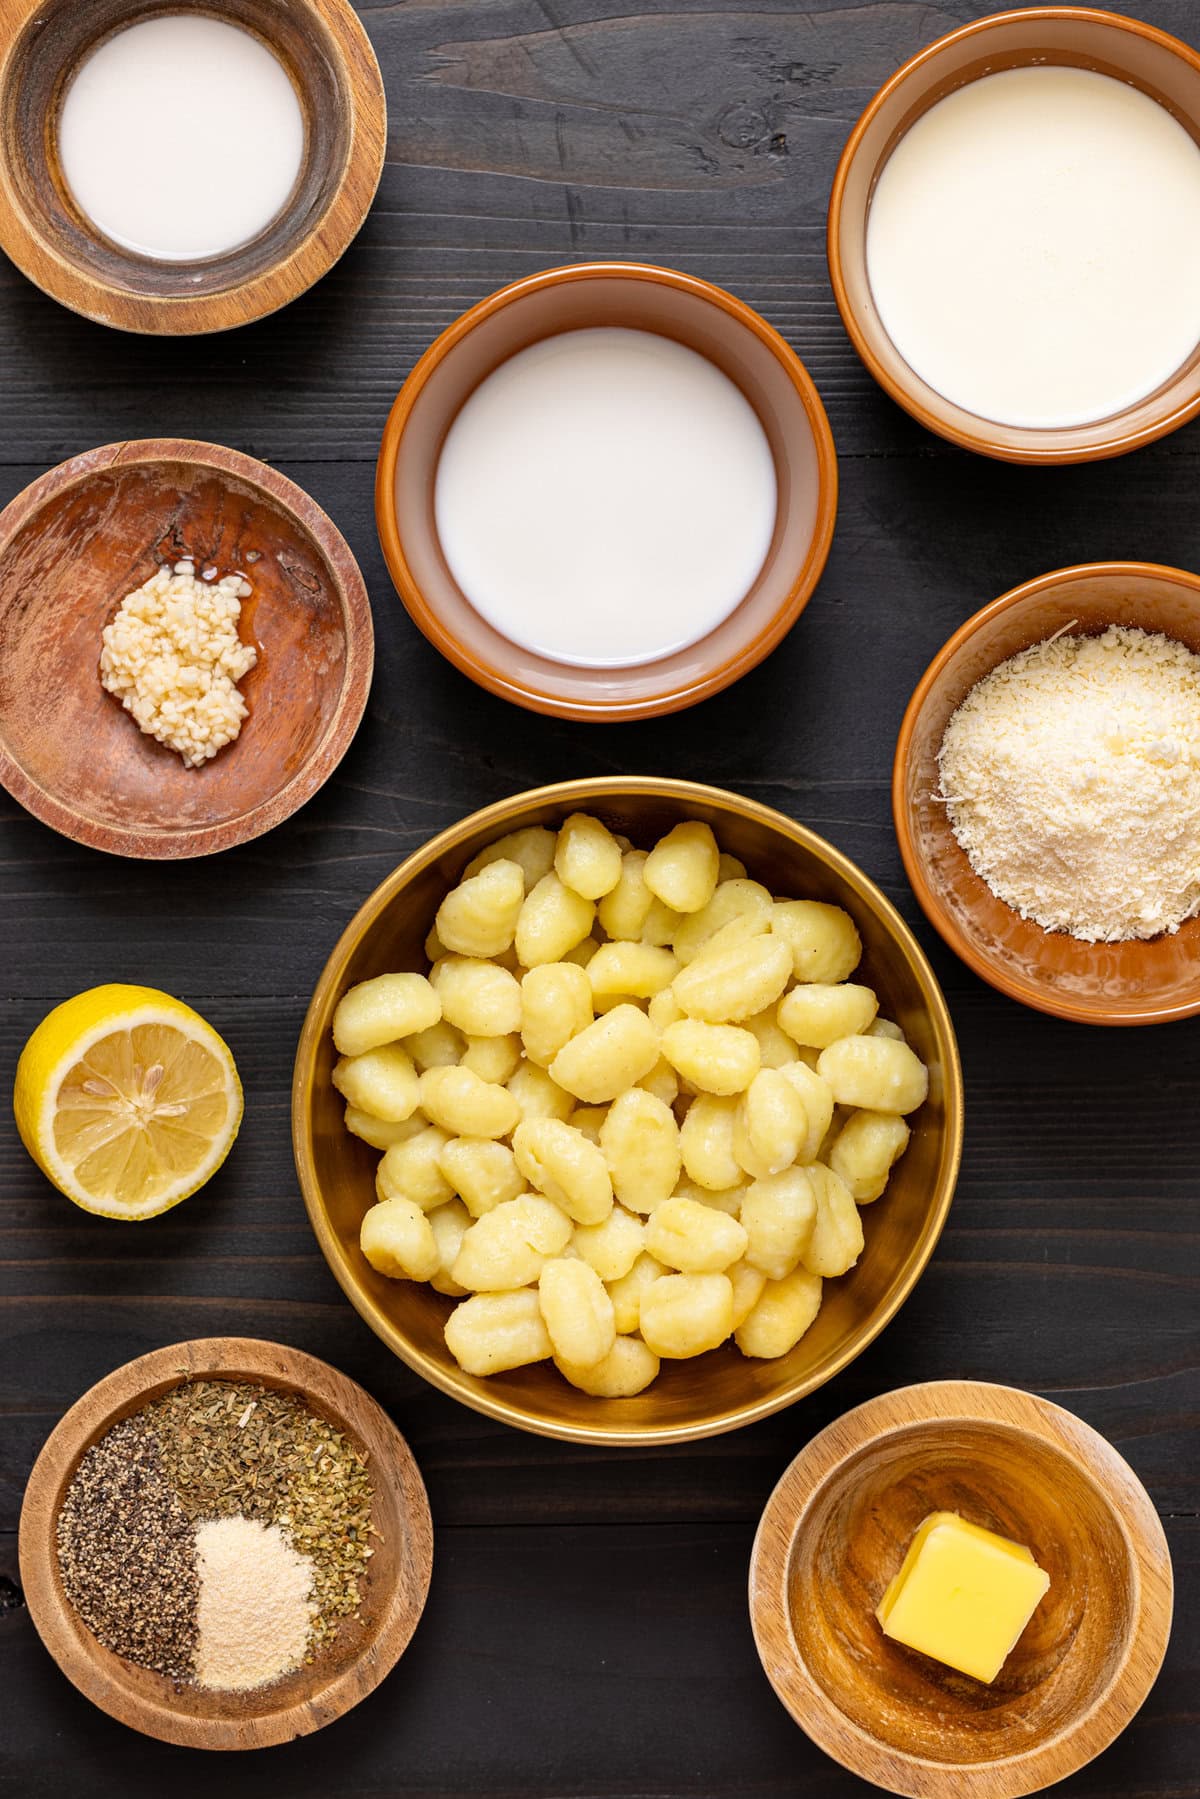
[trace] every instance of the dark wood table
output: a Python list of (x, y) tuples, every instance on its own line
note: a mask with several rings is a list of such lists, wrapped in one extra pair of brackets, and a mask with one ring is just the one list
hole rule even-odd
[[(1200, 425), (1118, 463), (1043, 472), (973, 460), (925, 434), (880, 395), (846, 342), (826, 278), (823, 213), (835, 161), (856, 114), (900, 61), (986, 4), (762, 0), (747, 10), (698, 0), (362, 0), (387, 83), (392, 125), (383, 187), (362, 236), (332, 275), (281, 315), (216, 340), (140, 341), (79, 321), (0, 268), (0, 501), (60, 459), (117, 437), (168, 434), (216, 439), (274, 462), (329, 509), (361, 561), (375, 608), (379, 660), (369, 712), (351, 752), (319, 797), (267, 839), (208, 862), (160, 866), (112, 860), (61, 841), (0, 794), (4, 1082), (33, 1026), (58, 999), (101, 980), (146, 980), (203, 1009), (233, 1045), (246, 1085), (247, 1124), (223, 1173), (179, 1211), (139, 1229), (86, 1217), (49, 1190), (1, 1119), (3, 1432), (0, 1442), (0, 1791), (30, 1799), (105, 1799), (132, 1792), (332, 1799), (483, 1793), (532, 1799), (868, 1793), (812, 1746), (776, 1703), (754, 1653), (746, 1612), (746, 1558), (764, 1499), (796, 1449), (835, 1415), (887, 1387), (959, 1375), (1025, 1386), (1072, 1408), (1116, 1443), (1148, 1485), (1168, 1530), (1178, 1583), (1175, 1636), (1152, 1698), (1119, 1744), (1060, 1790), (1078, 1799), (1179, 1799), (1200, 1793), (1200, 1382), (1197, 1378), (1200, 1022), (1122, 1033), (1068, 1026), (1020, 1009), (969, 975), (923, 923), (902, 874), (887, 803), (893, 741), (909, 691), (939, 644), (976, 607), (1026, 577), (1077, 560), (1121, 556), (1200, 567)], [(748, 793), (805, 821), (859, 861), (914, 923), (944, 985), (960, 1035), (969, 1102), (966, 1153), (951, 1222), (920, 1287), (885, 1335), (831, 1387), (752, 1430), (686, 1448), (605, 1455), (509, 1431), (434, 1393), (386, 1351), (343, 1299), (314, 1244), (294, 1177), (287, 1111), (292, 1054), (308, 996), (339, 930), (369, 891), (425, 837), (487, 801), (557, 777), (613, 771), (689, 775)], [(372, 465), (394, 391), (437, 330), (494, 287), (545, 265), (614, 255), (673, 264), (724, 284), (762, 310), (807, 362), (827, 405), (841, 456), (841, 517), (825, 580), (787, 643), (734, 690), (689, 713), (645, 726), (581, 727), (520, 713), (470, 686), (420, 638), (391, 590), (372, 526)], [(224, 1332), (279, 1339), (331, 1360), (383, 1401), (412, 1443), (429, 1485), (437, 1535), (432, 1600), (409, 1654), (380, 1691), (323, 1734), (261, 1757), (209, 1759), (134, 1736), (79, 1698), (41, 1649), (17, 1590), (16, 1525), (25, 1476), (50, 1427), (83, 1390), (126, 1359), (180, 1338)], [(1192, 0), (1142, 0), (1141, 15), (1184, 36), (1197, 20)]]

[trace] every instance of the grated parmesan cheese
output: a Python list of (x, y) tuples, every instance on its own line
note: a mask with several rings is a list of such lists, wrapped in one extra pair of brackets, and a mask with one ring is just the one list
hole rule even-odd
[(1163, 634), (1114, 625), (1099, 635), (1059, 634), (1006, 660), (974, 686), (948, 724), (939, 753), (941, 787), (952, 827), (972, 866), (1000, 899), (1047, 930), (1064, 931), (1082, 940), (1109, 942), (1171, 933), (1200, 910), (1200, 656)]
[(182, 559), (172, 567), (164, 565), (139, 588), (124, 597), (113, 620), (103, 630), (99, 673), (104, 688), (119, 699), (141, 730), (180, 755), (186, 767), (197, 768), (238, 736), (248, 710), (236, 684), (257, 662), (257, 651), (239, 638), (240, 601), (251, 593), (251, 586), (239, 572), (212, 582), (217, 570), (206, 568), (198, 581), (191, 559)]

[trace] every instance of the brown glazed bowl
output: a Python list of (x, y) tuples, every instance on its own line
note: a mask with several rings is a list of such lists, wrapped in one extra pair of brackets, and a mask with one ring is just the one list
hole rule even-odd
[[(412, 855), (367, 899), (341, 935), (314, 991), (298, 1045), (292, 1092), (293, 1148), (304, 1198), (320, 1247), (346, 1295), (378, 1336), (425, 1379), (468, 1406), (521, 1429), (583, 1443), (629, 1445), (686, 1441), (730, 1431), (792, 1403), (836, 1375), (880, 1333), (914, 1287), (937, 1242), (949, 1209), (961, 1154), (963, 1103), (960, 1063), (951, 1020), (934, 975), (910, 931), (883, 895), (852, 862), (815, 834), (773, 810), (731, 793), (682, 780), (618, 777), (575, 780), (516, 795), (463, 819)], [(868, 1209), (865, 1253), (847, 1277), (827, 1283), (819, 1318), (791, 1352), (778, 1360), (749, 1360), (730, 1343), (693, 1361), (666, 1362), (652, 1386), (634, 1399), (603, 1400), (584, 1395), (547, 1363), (484, 1379), (464, 1374), (447, 1349), (443, 1328), (454, 1303), (424, 1285), (390, 1280), (373, 1271), (359, 1250), (360, 1220), (373, 1201), (378, 1154), (343, 1128), (344, 1102), (331, 1084), (333, 1010), (349, 986), (384, 971), (427, 970), (423, 944), (439, 904), (475, 854), (508, 831), (532, 825), (556, 826), (578, 809), (595, 813), (612, 828), (647, 846), (684, 818), (706, 820), (722, 845), (774, 892), (835, 902), (853, 914), (864, 943), (860, 978), (877, 989), (884, 1013), (897, 1021), (930, 1070), (930, 1098), (911, 1118), (912, 1137), (882, 1199)]]
[(993, 14), (960, 27), (908, 60), (875, 95), (851, 133), (835, 173), (828, 215), (828, 259), (833, 290), (848, 334), (870, 372), (889, 395), (923, 425), (961, 447), (1004, 460), (1035, 464), (1079, 462), (1117, 456), (1172, 432), (1200, 411), (1200, 346), (1160, 389), (1107, 418), (1066, 428), (1020, 428), (985, 419), (954, 404), (922, 380), (901, 355), (884, 328), (872, 299), (866, 260), (867, 218), (877, 178), (899, 139), (920, 116), (950, 92), (986, 74), (1034, 64), (1062, 64), (1094, 70), (1137, 86), (1166, 108), (1193, 137), (1200, 141), (1200, 56), (1185, 43), (1148, 24), (1104, 11), (1072, 6), (1042, 6)]
[[(785, 636), (813, 592), (827, 558), (836, 515), (837, 467), (830, 426), (815, 387), (799, 358), (757, 312), (722, 289), (679, 271), (610, 261), (544, 270), (500, 290), (466, 312), (435, 340), (408, 377), (387, 419), (378, 462), (375, 501), (378, 530), (391, 577), (415, 624), (460, 670), (493, 693), (535, 711), (581, 720), (619, 720), (667, 714), (720, 691), (759, 663)], [(574, 668), (536, 655), (503, 637), (475, 610), (452, 577), (436, 535), (433, 498), (437, 461), (451, 423), (470, 394), (498, 365), (535, 342), (560, 332), (599, 326), (620, 326), (661, 333), (704, 355), (737, 384), (755, 409), (771, 445), (778, 487), (778, 510), (773, 538), (758, 578), (734, 612), (703, 639), (659, 661), (622, 668)]]
[(982, 978), (1023, 1004), (1070, 1020), (1107, 1025), (1147, 1024), (1185, 1017), (1200, 1011), (1200, 918), (1190, 919), (1176, 933), (1149, 940), (1090, 944), (1023, 919), (995, 895), (971, 867), (951, 828), (939, 792), (937, 757), (948, 721), (972, 687), (1001, 661), (1067, 627), (1095, 633), (1117, 623), (1167, 634), (1200, 654), (1200, 576), (1146, 562), (1108, 562), (1068, 567), (1027, 582), (978, 611), (948, 640), (922, 677), (904, 714), (895, 754), (892, 795), (894, 821), (906, 872), (924, 912), (952, 949)]
[[(369, 39), (348, 0), (220, 0), (56, 0), (0, 0), (0, 246), (25, 275), (54, 299), (94, 321), (131, 332), (176, 335), (221, 331), (261, 317), (293, 300), (326, 272), (345, 251), (365, 219), (381, 175), (386, 144), (386, 105), (382, 79)], [(225, 254), (190, 262), (162, 261), (139, 255), (107, 239), (76, 207), (62, 176), (57, 147), (57, 119), (66, 87), (79, 64), (102, 39), (147, 17), (191, 11), (214, 13), (260, 38), (281, 61), (296, 88), (305, 120), (305, 156), (294, 191), (279, 216), (257, 237)]]
[[(854, 1774), (910, 1799), (1018, 1799), (1067, 1777), (1103, 1751), (1127, 1726), (1153, 1686), (1167, 1646), (1172, 1614), (1173, 1574), (1164, 1532), (1149, 1494), (1115, 1449), (1082, 1420), (1034, 1395), (989, 1383), (940, 1380), (884, 1394), (851, 1411), (819, 1433), (787, 1469), (765, 1508), (752, 1552), (749, 1591), (752, 1626), (763, 1667), (784, 1707), (817, 1744)], [(1029, 1547), (1052, 1583), (994, 1683), (986, 1685), (887, 1639), (874, 1611), (924, 1517), (945, 1509)]]
[[(0, 512), (0, 784), (44, 824), (91, 848), (137, 858), (174, 859), (210, 854), (256, 838), (288, 817), (317, 792), (347, 751), (365, 709), (373, 665), (373, 626), (365, 585), (350, 549), (332, 521), (302, 489), (258, 460), (221, 446), (181, 439), (152, 439), (107, 445), (81, 454), (45, 473)], [(187, 552), (225, 574), (242, 569), (254, 589), (242, 605), (240, 635), (258, 648), (258, 661), (239, 686), (250, 712), (237, 739), (196, 770), (141, 730), (100, 682), (101, 633), (126, 594)]]

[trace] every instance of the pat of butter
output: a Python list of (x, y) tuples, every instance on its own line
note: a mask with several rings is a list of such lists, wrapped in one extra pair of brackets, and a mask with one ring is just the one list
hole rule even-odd
[(901, 1567), (884, 1594), (875, 1615), (887, 1636), (987, 1684), (995, 1679), (1051, 1583), (1027, 1548), (947, 1511), (929, 1515), (919, 1527)]

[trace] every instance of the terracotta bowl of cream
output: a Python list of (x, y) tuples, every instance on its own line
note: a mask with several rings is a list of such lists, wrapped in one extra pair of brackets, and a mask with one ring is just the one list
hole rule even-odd
[[(733, 295), (688, 274), (639, 264), (591, 263), (545, 270), (500, 290), (463, 314), (426, 351), (401, 389), (386, 424), (377, 467), (375, 519), (392, 580), (411, 616), (428, 639), (464, 673), (495, 694), (535, 711), (581, 720), (631, 719), (673, 713), (721, 690), (759, 663), (785, 636), (812, 594), (827, 559), (836, 514), (837, 472), (832, 434), (816, 388), (798, 357), (760, 315)], [(771, 543), (755, 582), (735, 609), (704, 638), (660, 660), (623, 667), (588, 668), (561, 664), (522, 648), (495, 630), (471, 604), (451, 574), (434, 525), (434, 484), (441, 448), (459, 409), (485, 378), (516, 353), (554, 334), (591, 327), (626, 327), (665, 335), (708, 358), (741, 389), (764, 426), (777, 480), (777, 514)]]
[(938, 755), (948, 720), (973, 686), (1002, 661), (1062, 630), (1097, 633), (1114, 624), (1172, 636), (1200, 654), (1200, 576), (1164, 566), (1132, 562), (1107, 562), (1063, 568), (1021, 585), (976, 613), (947, 642), (920, 680), (904, 716), (895, 753), (892, 794), (895, 827), (906, 872), (924, 912), (951, 948), (982, 978), (1021, 1003), (1062, 1018), (1091, 1024), (1134, 1025), (1168, 1021), (1200, 1013), (1200, 918), (1189, 919), (1177, 932), (1146, 941), (1088, 943), (1027, 921), (995, 895), (973, 869), (953, 833), (939, 791)]
[[(386, 145), (386, 103), (381, 75), (368, 37), (348, 0), (220, 0), (169, 0), (0, 0), (0, 248), (48, 295), (91, 320), (131, 332), (172, 335), (214, 332), (239, 326), (288, 304), (328, 271), (350, 244), (365, 218), (381, 177)], [(292, 80), (304, 119), (304, 152), (294, 188), (279, 214), (251, 240), (221, 254), (190, 261), (162, 261), (121, 247), (98, 229), (77, 207), (64, 180), (58, 148), (58, 122), (64, 94), (75, 71), (94, 48), (116, 32), (155, 15), (189, 13), (216, 14), (266, 43)], [(186, 90), (162, 101), (166, 117), (179, 98), (187, 104)]]
[(1200, 56), (1186, 44), (1153, 26), (1108, 12), (1073, 6), (1048, 6), (998, 13), (969, 23), (937, 41), (906, 62), (876, 94), (851, 133), (835, 174), (828, 215), (828, 259), (833, 290), (848, 334), (869, 371), (889, 395), (925, 427), (966, 449), (1008, 461), (1035, 464), (1073, 463), (1117, 456), (1170, 433), (1200, 412), (1200, 347), (1154, 392), (1106, 418), (1063, 428), (1026, 428), (1002, 424), (963, 409), (928, 385), (904, 359), (884, 328), (872, 296), (866, 257), (867, 219), (876, 183), (897, 142), (918, 119), (949, 93), (982, 76), (1009, 69), (1050, 63), (1092, 70), (1137, 86), (1165, 108), (1193, 137), (1200, 141)]

